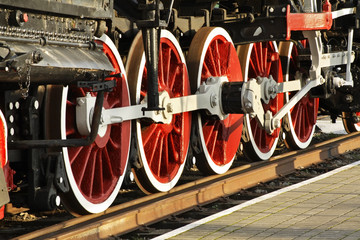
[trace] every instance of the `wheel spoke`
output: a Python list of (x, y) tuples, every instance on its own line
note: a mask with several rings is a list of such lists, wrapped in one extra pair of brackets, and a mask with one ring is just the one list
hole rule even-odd
[(256, 58), (258, 59), (259, 68), (260, 72), (259, 71), (260, 75), (265, 72), (264, 65), (263, 48), (263, 43), (261, 42), (257, 45), (259, 46), (255, 49), (256, 54)]
[[(93, 194), (100, 194), (104, 192), (104, 188), (103, 163), (102, 159), (103, 153), (102, 155), (102, 150), (98, 150), (97, 155), (95, 160), (94, 177), (94, 181)], [(95, 170), (96, 168), (96, 172)]]
[(265, 46), (263, 46), (263, 52), (264, 50), (263, 59), (264, 69), (263, 69), (265, 74), (268, 76), (270, 75), (271, 63), (272, 60), (270, 55), (270, 58), (268, 55), (269, 53), (268, 52), (269, 44), (265, 44)]
[(303, 123), (301, 129), (301, 133), (300, 137), (302, 138), (305, 137), (309, 128), (309, 122), (307, 116), (308, 118), (308, 114), (306, 108), (303, 107), (303, 117), (304, 117), (302, 121)]
[(297, 129), (294, 130), (296, 131), (298, 136), (301, 136), (301, 128), (305, 127), (304, 125), (303, 112), (301, 110), (301, 106), (299, 106), (297, 119), (298, 122), (294, 125)]
[(168, 143), (169, 145), (169, 135), (170, 135), (169, 133), (166, 137), (165, 135), (163, 141), (164, 147), (162, 161), (162, 165), (163, 173), (162, 171), (161, 175), (166, 175), (169, 169), (169, 163), (170, 159), (169, 154), (170, 156), (169, 148)]
[(210, 121), (206, 123), (205, 124), (203, 127), (204, 136), (205, 140), (205, 144), (208, 146), (210, 143), (211, 139), (212, 139), (214, 134), (215, 126), (213, 122)]
[[(75, 159), (72, 161), (71, 165), (73, 169), (78, 169), (78, 171), (74, 172), (74, 177), (76, 181), (78, 184), (81, 183), (84, 176), (85, 170), (86, 170), (86, 166), (88, 161), (87, 159), (89, 158), (91, 151), (86, 151), (87, 154), (82, 156), (83, 157), (76, 158), (76, 162)], [(88, 158), (85, 158), (86, 157)]]
[(250, 60), (252, 62), (251, 66), (253, 67), (252, 69), (257, 76), (258, 74), (262, 72), (261, 67), (260, 59), (258, 55), (258, 49), (257, 51), (258, 45), (254, 44), (253, 47), (253, 52), (251, 53), (252, 57), (251, 55)]
[(92, 151), (85, 167), (85, 170), (83, 175), (80, 181), (81, 188), (82, 190), (86, 195), (91, 197), (93, 194), (94, 182), (95, 168), (97, 152), (96, 150), (94, 151)]
[(155, 132), (156, 132), (160, 131), (157, 129), (158, 125), (157, 124), (154, 124), (150, 125), (151, 126), (145, 128), (142, 133), (143, 141), (143, 145), (145, 146), (149, 144), (150, 143), (151, 143), (152, 138)]
[(217, 141), (219, 134), (219, 123), (217, 120), (214, 124), (214, 127), (211, 135), (212, 135), (207, 144), (210, 153), (213, 157), (216, 147), (215, 149)]
[(225, 68), (222, 70), (222, 74), (224, 75), (231, 74), (230, 72), (229, 74), (229, 70), (231, 66), (231, 64), (230, 66), (232, 55), (232, 45), (231, 43), (227, 43), (226, 46), (227, 50), (226, 52), (226, 56), (223, 57), (223, 61), (225, 61), (225, 64), (221, 65)]
[(159, 55), (159, 60), (158, 69), (159, 73), (158, 77), (159, 83), (159, 89), (164, 89), (165, 85), (166, 87), (164, 72), (164, 68), (163, 51), (163, 44), (160, 44)]
[(212, 48), (209, 48), (208, 52), (207, 53), (209, 57), (207, 58), (209, 62), (211, 67), (210, 70), (211, 68), (213, 75), (211, 76), (219, 76), (219, 74), (217, 70), (217, 66), (215, 58), (213, 54)]
[(216, 62), (215, 63), (217, 67), (217, 73), (218, 75), (216, 76), (222, 76), (221, 65), (220, 61), (221, 57), (221, 52), (220, 54), (218, 43), (219, 45), (219, 41), (214, 41), (214, 55), (216, 59)]
[(85, 147), (79, 147), (75, 148), (68, 148), (69, 155), (73, 157), (70, 160), (71, 165), (72, 163), (76, 158), (77, 160), (77, 158), (80, 153), (84, 148)]
[[(171, 48), (167, 48), (166, 51), (163, 52), (163, 58), (165, 58), (164, 62), (164, 66), (166, 78), (164, 78), (168, 81), (166, 81), (166, 85), (169, 86), (173, 85), (174, 79), (175, 78), (171, 79), (172, 75), (171, 74), (172, 69), (171, 60), (171, 55), (172, 51)], [(169, 88), (172, 89), (172, 87)], [(171, 82), (169, 81), (172, 80)]]
[(159, 176), (161, 176), (162, 163), (164, 158), (165, 158), (164, 155), (165, 154), (163, 149), (164, 141), (164, 137), (165, 136), (161, 135), (159, 136), (159, 140), (157, 144), (156, 145), (158, 149), (157, 148), (158, 152), (159, 156), (158, 155), (157, 162), (158, 160), (158, 165), (156, 166), (157, 170), (157, 173), (155, 173)]
[(291, 112), (291, 115), (293, 120), (293, 124), (294, 126), (298, 125), (298, 121), (302, 120), (299, 117), (300, 112), (299, 109), (299, 105), (296, 105)]
[(177, 73), (176, 74), (172, 74), (169, 78), (168, 84), (169, 88), (169, 89), (173, 90), (174, 88), (176, 77), (180, 67), (178, 66), (176, 66), (176, 69), (174, 69), (173, 73)]
[(102, 152), (103, 166), (103, 171), (105, 175), (110, 176), (115, 176), (115, 174), (113, 172), (112, 166), (111, 159), (109, 155), (109, 152), (107, 148), (104, 148)]
[(180, 156), (177, 150), (176, 145), (176, 141), (174, 140), (174, 136), (170, 134), (169, 133), (170, 143), (170, 144), (172, 155), (174, 162), (178, 162), (180, 158)]
[(152, 137), (152, 141), (148, 141), (145, 145), (144, 143), (144, 147), (147, 151), (146, 150), (148, 157), (149, 161), (148, 161), (150, 166), (151, 166), (154, 159), (155, 154), (157, 151), (156, 145), (157, 147), (158, 145), (159, 139), (161, 134), (161, 130), (159, 128)]

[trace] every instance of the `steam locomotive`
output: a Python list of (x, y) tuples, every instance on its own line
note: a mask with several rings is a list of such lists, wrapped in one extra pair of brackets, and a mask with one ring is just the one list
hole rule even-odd
[(0, 207), (10, 201), (15, 206), (24, 206), (39, 210), (51, 210), (62, 204), (74, 215), (103, 212), (112, 204), (124, 181), (131, 175), (144, 193), (167, 192), (177, 184), (187, 162), (195, 160), (197, 168), (205, 174), (223, 174), (230, 168), (240, 149), (249, 160), (267, 160), (273, 155), (279, 139), (284, 136), (285, 145), (291, 149), (304, 149), (308, 147), (314, 133), (318, 113), (329, 115), (334, 120), (340, 116), (348, 133), (360, 130), (360, 61), (359, 2), (354, 0), (219, 0), (26, 0), (0, 0), (0, 155), (2, 171), (0, 171)]

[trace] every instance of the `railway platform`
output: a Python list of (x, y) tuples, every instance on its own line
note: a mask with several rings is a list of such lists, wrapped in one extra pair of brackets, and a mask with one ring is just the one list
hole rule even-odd
[(332, 171), (314, 178), (265, 195), (231, 208), (158, 237), (156, 239), (225, 239), (341, 239), (347, 240), (354, 239), (360, 239), (360, 161), (354, 163)]

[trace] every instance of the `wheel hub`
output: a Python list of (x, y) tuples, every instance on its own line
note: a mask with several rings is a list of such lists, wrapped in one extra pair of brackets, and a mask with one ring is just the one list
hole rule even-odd
[(173, 107), (171, 103), (170, 102), (170, 96), (168, 92), (166, 91), (164, 91), (160, 93), (159, 98), (159, 102), (161, 103), (161, 107), (165, 109), (161, 111), (163, 112), (162, 113), (163, 121), (162, 122), (166, 124), (170, 124), (172, 121), (173, 116), (172, 111), (173, 113)]
[[(85, 97), (81, 97), (77, 98), (76, 115), (76, 120), (77, 128), (78, 130), (81, 135), (86, 136), (90, 135), (92, 122), (96, 98), (97, 97), (93, 96), (88, 92)], [(100, 123), (98, 131), (98, 134), (96, 142), (98, 142), (100, 138), (104, 138), (107, 134), (109, 126), (106, 124), (104, 124), (105, 120), (104, 110), (109, 106), (106, 105), (108, 105), (106, 101), (103, 102), (104, 106), (102, 109), (102, 114), (100, 119)], [(105, 143), (106, 145), (106, 140)]]
[(276, 96), (278, 91), (277, 83), (270, 74), (269, 78), (267, 77), (257, 77), (257, 81), (260, 85), (261, 83), (261, 98), (265, 104), (268, 104), (271, 99), (275, 99)]

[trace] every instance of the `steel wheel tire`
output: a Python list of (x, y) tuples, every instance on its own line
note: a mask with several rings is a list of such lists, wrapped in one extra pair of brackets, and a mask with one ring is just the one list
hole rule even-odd
[[(170, 124), (153, 123), (145, 119), (140, 119), (136, 121), (135, 133), (138, 159), (140, 163), (141, 167), (133, 169), (135, 175), (135, 179), (140, 188), (146, 193), (170, 191), (178, 181), (183, 171), (188, 151), (190, 139), (191, 121), (191, 113), (183, 113), (174, 115)], [(161, 30), (159, 61), (159, 92), (166, 91), (170, 96), (170, 98), (184, 96), (190, 94), (190, 88), (185, 60), (180, 47), (174, 36), (167, 30)], [(138, 104), (142, 102), (146, 94), (146, 63), (141, 33), (139, 33), (134, 40), (129, 53), (126, 68), (129, 78), (129, 85), (133, 104)], [(160, 148), (158, 152), (156, 148)]]
[[(108, 125), (103, 136), (98, 135), (94, 143), (88, 146), (81, 147), (61, 148), (63, 154), (65, 169), (70, 186), (70, 191), (66, 193), (61, 194), (61, 199), (67, 209), (74, 215), (78, 215), (103, 212), (112, 204), (119, 191), (124, 177), (129, 155), (131, 128), (131, 122), (127, 121), (119, 124)], [(48, 86), (46, 98), (47, 105), (45, 121), (45, 130), (49, 138), (60, 138), (64, 139), (85, 137), (77, 133), (75, 108), (77, 103), (75, 98), (85, 96), (87, 89), (71, 86), (67, 87), (59, 86)], [(112, 92), (104, 94), (104, 109), (119, 107), (130, 106), (130, 100), (124, 67), (119, 54), (115, 46), (108, 36), (104, 35), (96, 42), (103, 45), (103, 51), (107, 55), (115, 70), (114, 74), (120, 72), (124, 75), (122, 78), (117, 78), (117, 86)]]
[[(187, 59), (193, 94), (199, 87), (203, 83), (210, 77), (215, 77), (226, 76), (229, 82), (238, 81), (242, 81), (242, 74), (240, 65), (234, 45), (229, 35), (224, 29), (220, 28), (205, 27), (199, 30), (192, 41)], [(198, 136), (200, 144), (200, 152), (196, 153), (196, 166), (203, 172), (207, 174), (221, 174), (226, 172), (231, 166), (235, 158), (240, 143), (243, 124), (243, 114), (229, 114), (225, 120), (215, 120), (205, 114), (200, 113), (195, 116), (196, 132)]]
[[(259, 42), (241, 46), (238, 51), (238, 53), (243, 70), (244, 82), (251, 78), (272, 76), (276, 82), (283, 82), (282, 74), (282, 70), (279, 56), (276, 43), (274, 42)], [(280, 128), (276, 129), (270, 136), (259, 124), (256, 119), (251, 119), (247, 113), (244, 118), (244, 128), (243, 147), (243, 151), (247, 158), (251, 160), (267, 160), (272, 156), (276, 148), (279, 137)], [(283, 105), (284, 103), (283, 94), (278, 94), (275, 99), (271, 99), (268, 104), (263, 104), (264, 112), (270, 110), (274, 116)]]

